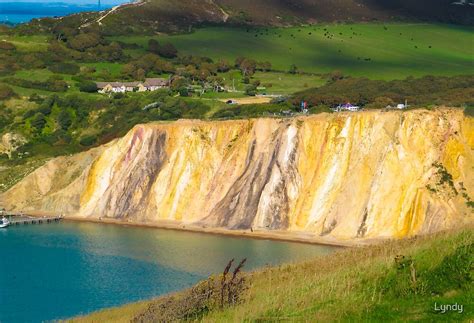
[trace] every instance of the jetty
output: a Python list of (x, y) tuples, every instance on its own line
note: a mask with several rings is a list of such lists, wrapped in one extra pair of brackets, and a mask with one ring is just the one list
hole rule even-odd
[(0, 211), (0, 215), (8, 219), (10, 226), (17, 225), (39, 224), (48, 223), (58, 222), (63, 219), (63, 215), (53, 216), (34, 216), (23, 213), (15, 213), (3, 211)]

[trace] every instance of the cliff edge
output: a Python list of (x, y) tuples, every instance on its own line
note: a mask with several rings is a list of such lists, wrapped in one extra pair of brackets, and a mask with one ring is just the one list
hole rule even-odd
[(74, 156), (55, 158), (28, 176), (0, 197), (0, 204), (10, 210), (58, 212), (86, 218), (113, 218), (138, 223), (168, 220), (172, 222), (230, 229), (248, 229), (302, 232), (339, 239), (401, 237), (438, 231), (473, 220), (474, 178), (474, 118), (466, 117), (461, 110), (441, 109), (431, 111), (427, 110), (326, 114), (290, 119), (262, 119), (223, 121), (204, 121), (182, 120), (171, 123), (155, 123), (135, 126), (125, 137), (98, 148)]

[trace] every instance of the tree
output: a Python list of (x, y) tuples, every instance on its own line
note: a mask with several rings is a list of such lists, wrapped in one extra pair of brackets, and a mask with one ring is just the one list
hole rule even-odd
[(101, 39), (99, 35), (94, 33), (84, 33), (76, 36), (70, 39), (69, 39), (68, 43), (69, 47), (75, 50), (83, 52), (84, 51), (89, 48), (95, 47), (99, 45), (101, 41)]
[(70, 114), (66, 111), (68, 110), (62, 110), (58, 115), (57, 119), (58, 123), (62, 130), (67, 131), (68, 129), (72, 124), (72, 120)]
[(36, 53), (32, 54), (27, 54), (21, 57), (22, 61), (22, 65), (27, 66), (32, 69), (41, 69), (45, 67), (45, 63), (42, 59), (41, 56)]
[(78, 86), (80, 91), (83, 92), (92, 93), (97, 92), (98, 88), (96, 83), (92, 81), (83, 81), (78, 84)]
[(173, 58), (177, 57), (178, 52), (174, 45), (170, 43), (165, 43), (161, 48), (161, 49), (158, 54), (163, 57), (166, 58)]
[(132, 78), (134, 77), (134, 73), (136, 69), (136, 68), (133, 64), (129, 63), (127, 64), (125, 64), (122, 68), (122, 72), (121, 70), (122, 75), (123, 75), (128, 78)]
[(158, 54), (161, 47), (159, 43), (159, 42), (154, 39), (150, 39), (148, 42), (148, 51), (154, 53)]
[(239, 67), (244, 77), (248, 77), (252, 76), (255, 72), (257, 64), (255, 60), (249, 59), (245, 59), (241, 62), (240, 67)]
[(230, 65), (226, 60), (222, 60), (222, 59), (218, 61), (217, 66), (217, 70), (218, 72), (223, 73), (228, 72), (230, 69)]
[(335, 81), (344, 79), (344, 76), (342, 72), (338, 70), (336, 70), (328, 74), (328, 77), (330, 81), (335, 82)]
[(95, 59), (99, 58), (102, 60), (113, 62), (122, 60), (125, 56), (123, 52), (122, 48), (117, 42), (113, 42), (109, 45), (103, 45), (99, 44), (99, 45), (91, 49), (88, 53), (93, 57), (90, 58), (95, 58)]
[(58, 62), (62, 61), (68, 57), (69, 56), (68, 51), (68, 49), (66, 48), (60, 43), (56, 41), (52, 41), (49, 45), (47, 50), (48, 56), (48, 61)]
[(388, 106), (392, 106), (392, 107), (396, 105), (395, 103), (391, 98), (382, 96), (383, 97), (378, 97), (372, 102), (366, 105), (365, 108), (370, 109), (376, 109), (385, 108)]
[(188, 84), (189, 83), (187, 79), (186, 81), (186, 78), (180, 77), (174, 77), (171, 82), (171, 84), (170, 86), (172, 90), (176, 91), (183, 87), (186, 87)]
[(242, 63), (246, 58), (242, 56), (240, 56), (236, 58), (234, 66), (237, 68), (241, 68), (240, 67)]
[(187, 87), (182, 87), (179, 89), (179, 93), (181, 97), (188, 97), (189, 95), (189, 91)]
[(162, 59), (157, 59), (159, 60), (156, 60), (153, 68), (155, 72), (159, 73), (157, 74), (168, 73), (175, 73), (175, 67), (171, 63), (167, 61)]
[(166, 58), (173, 58), (177, 57), (178, 52), (174, 45), (170, 43), (169, 42), (162, 45), (157, 41), (153, 39), (150, 39), (148, 43), (148, 50), (152, 53), (158, 54), (160, 56)]
[(46, 124), (46, 119), (45, 115), (40, 112), (39, 112), (37, 113), (36, 113), (31, 121), (31, 126), (36, 129), (36, 132), (40, 133)]
[(135, 79), (138, 80), (144, 80), (146, 76), (146, 74), (145, 70), (140, 68), (140, 69), (137, 70), (135, 74)]
[(257, 86), (254, 84), (250, 84), (252, 85), (248, 85), (245, 90), (246, 95), (253, 96), (255, 96), (257, 93)]

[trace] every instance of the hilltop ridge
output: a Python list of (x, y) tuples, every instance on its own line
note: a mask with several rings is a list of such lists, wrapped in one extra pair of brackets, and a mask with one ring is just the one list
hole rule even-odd
[(305, 0), (299, 1), (277, 0), (209, 0), (205, 1), (189, 0), (145, 0), (115, 8), (110, 11), (99, 13), (83, 13), (63, 18), (59, 20), (51, 19), (43, 19), (29, 24), (46, 28), (70, 27), (98, 29), (107, 34), (120, 35), (119, 34), (188, 31), (194, 26), (214, 24), (224, 25), (271, 26), (286, 26), (313, 23), (354, 22), (365, 22), (416, 21), (472, 25), (474, 21), (474, 6), (467, 2), (455, 2), (448, 0), (429, 1), (385, 0), (380, 1), (370, 0)]

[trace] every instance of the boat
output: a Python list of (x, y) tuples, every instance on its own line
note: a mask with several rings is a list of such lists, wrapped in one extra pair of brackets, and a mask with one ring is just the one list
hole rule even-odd
[(0, 228), (4, 228), (8, 227), (10, 223), (9, 220), (5, 217), (3, 217), (0, 221)]

